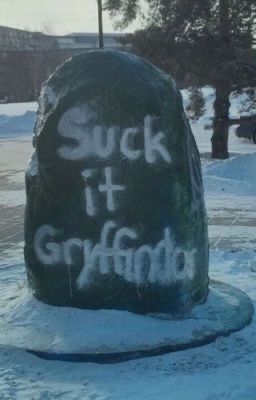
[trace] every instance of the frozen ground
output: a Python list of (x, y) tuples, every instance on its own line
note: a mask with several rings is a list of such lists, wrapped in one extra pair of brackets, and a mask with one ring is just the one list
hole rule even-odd
[[(211, 345), (167, 355), (112, 365), (80, 364), (44, 361), (22, 351), (0, 347), (0, 400), (53, 400), (57, 399), (78, 400), (126, 400), (154, 400), (159, 397), (164, 400), (256, 400), (256, 320), (250, 326), (228, 338), (221, 338)], [(256, 222), (256, 182), (255, 178), (256, 156), (256, 145), (240, 140), (231, 131), (229, 143), (232, 159), (223, 162), (209, 161), (210, 143), (210, 131), (205, 131), (204, 126), (210, 120), (212, 93), (210, 89), (206, 89), (207, 103), (207, 115), (192, 126), (202, 157), (206, 204), (208, 213), (211, 248), (210, 276), (241, 288), (250, 296), (256, 308)], [(23, 285), (24, 270), (17, 266), (22, 260), (22, 220), (25, 198), (24, 193), (23, 172), (32, 149), (30, 136), (20, 136), (13, 140), (0, 139), (0, 281)], [(239, 101), (235, 99), (232, 106), (232, 111), (235, 116), (239, 106)], [(9, 114), (18, 115), (13, 106), (9, 106)], [(20, 115), (27, 110), (22, 105)]]
[(0, 139), (14, 137), (18, 135), (22, 135), (30, 133), (33, 129), (34, 122), (36, 117), (37, 103), (33, 102), (29, 103), (20, 103), (0, 104)]

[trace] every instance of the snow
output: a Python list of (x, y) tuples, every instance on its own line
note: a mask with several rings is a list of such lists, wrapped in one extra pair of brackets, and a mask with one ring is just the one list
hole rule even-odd
[(32, 111), (26, 111), (26, 113), (20, 116), (12, 116), (0, 115), (0, 136), (1, 138), (6, 137), (11, 137), (11, 136), (19, 134), (19, 135), (24, 134), (30, 133), (35, 122), (35, 120), (36, 114)]
[(24, 190), (5, 190), (7, 191), (2, 190), (0, 193), (1, 194), (0, 201), (0, 207), (3, 206), (10, 206), (15, 207), (20, 205), (24, 205), (25, 201), (25, 195)]
[(36, 102), (27, 102), (23, 103), (6, 103), (0, 104), (0, 116), (4, 115), (7, 116), (16, 116), (25, 114), (27, 111), (31, 111), (36, 112), (38, 107), (38, 103)]
[[(0, 347), (0, 399), (35, 400), (84, 400), (154, 400), (158, 398), (165, 400), (256, 400), (256, 319), (248, 327), (228, 337), (224, 337), (209, 345), (185, 351), (112, 365), (81, 364), (42, 360), (21, 350)], [(211, 248), (210, 259), (210, 277), (239, 287), (248, 294), (256, 307), (256, 232), (255, 170), (256, 145), (236, 137), (233, 127), (228, 141), (232, 158), (226, 161), (209, 161), (211, 131), (205, 129), (205, 125), (211, 121), (214, 94), (211, 88), (204, 88), (207, 112), (205, 116), (192, 123), (192, 128), (201, 153)], [(0, 140), (0, 204), (0, 230), (5, 232), (0, 238), (0, 267), (1, 281), (6, 283), (6, 290), (16, 284), (23, 286), (24, 270), (17, 266), (22, 263), (22, 237), (7, 238), (18, 231), (16, 209), (22, 219), (21, 204), (25, 199), (18, 201), (14, 193), (7, 195), (7, 191), (24, 191), (24, 172), (26, 163), (32, 153), (31, 138), (19, 137), (13, 141)], [(241, 97), (232, 97), (232, 112), (235, 117), (240, 111)], [(1, 112), (3, 106), (16, 116), (18, 106), (1, 105), (0, 114), (7, 115), (7, 111)], [(129, 333), (130, 326), (124, 326), (123, 331)], [(1, 225), (5, 217), (6, 225)], [(8, 232), (13, 226), (14, 232)], [(188, 95), (185, 90), (182, 95)], [(23, 109), (21, 114), (27, 110)]]
[(30, 134), (33, 130), (36, 118), (36, 113), (38, 105), (35, 101), (30, 103), (18, 103), (0, 104), (0, 139), (5, 138), (15, 137), (18, 135)]
[(255, 177), (252, 173), (256, 168), (256, 156), (255, 152), (250, 154), (243, 155), (241, 156), (233, 157), (224, 161), (216, 161), (210, 164), (206, 169), (205, 173), (207, 176), (214, 175), (224, 179), (232, 179), (238, 182), (246, 182), (252, 186), (252, 188), (256, 187)]
[(38, 153), (34, 152), (29, 161), (27, 167), (26, 171), (26, 175), (32, 177), (36, 176), (38, 173), (38, 163), (37, 154)]
[(236, 194), (240, 194), (241, 196), (256, 195), (256, 182), (254, 172), (256, 169), (256, 153), (252, 153), (250, 154), (246, 154), (234, 157), (224, 161), (219, 161), (209, 162), (203, 166), (204, 180), (204, 187), (206, 191), (214, 191), (218, 188), (219, 192), (226, 192)]

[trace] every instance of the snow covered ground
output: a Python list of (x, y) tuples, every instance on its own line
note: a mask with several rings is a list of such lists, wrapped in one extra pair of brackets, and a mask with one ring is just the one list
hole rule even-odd
[(37, 104), (35, 101), (30, 103), (20, 103), (0, 104), (0, 139), (4, 138), (13, 137), (20, 135), (28, 134), (32, 131), (36, 116)]
[[(256, 319), (251, 325), (227, 338), (221, 338), (211, 345), (171, 354), (112, 365), (80, 364), (41, 360), (20, 350), (0, 347), (0, 400), (53, 400), (57, 399), (78, 400), (144, 400), (154, 400), (159, 397), (164, 400), (256, 400)], [(191, 125), (202, 157), (202, 164), (211, 248), (210, 273), (211, 277), (234, 285), (244, 290), (251, 298), (256, 308), (256, 181), (255, 177), (256, 163), (256, 146), (245, 140), (238, 139), (232, 129), (229, 140), (229, 146), (232, 157), (226, 161), (209, 161), (211, 131), (204, 130), (212, 115), (213, 91), (206, 87), (206, 115)], [(6, 130), (4, 137), (0, 135), (0, 281), (23, 285), (24, 269), (17, 266), (22, 262), (22, 221), (25, 199), (23, 178), (25, 165), (32, 151), (31, 135), (8, 134)], [(0, 105), (0, 125), (2, 115), (14, 116), (23, 114), (28, 110), (35, 113), (37, 106), (33, 103), (28, 105)], [(239, 111), (241, 99), (234, 98), (232, 104), (232, 112), (235, 117)], [(186, 103), (187, 93), (183, 92)]]

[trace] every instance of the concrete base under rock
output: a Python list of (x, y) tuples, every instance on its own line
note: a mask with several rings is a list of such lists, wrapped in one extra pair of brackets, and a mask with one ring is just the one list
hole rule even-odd
[(46, 359), (68, 361), (109, 363), (118, 362), (188, 349), (210, 343), (220, 336), (227, 336), (231, 333), (240, 330), (251, 321), (253, 314), (253, 307), (249, 298), (244, 292), (232, 286), (216, 281), (211, 281), (208, 299), (205, 303), (194, 308), (192, 312), (182, 319), (178, 320), (168, 314), (153, 314), (144, 316), (125, 311), (111, 310), (86, 310), (62, 307), (49, 306), (38, 301), (27, 293), (27, 288), (25, 287), (11, 291), (1, 286), (1, 293), (16, 293), (10, 298), (8, 294), (1, 299), (0, 345), (16, 347), (33, 353)]

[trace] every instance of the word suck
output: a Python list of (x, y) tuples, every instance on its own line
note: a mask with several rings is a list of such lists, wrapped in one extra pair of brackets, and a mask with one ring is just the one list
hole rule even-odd
[[(154, 122), (157, 119), (150, 115), (145, 116), (143, 129), (136, 127), (131, 127), (121, 130), (121, 136), (119, 133), (121, 129), (115, 126), (109, 127), (100, 125), (96, 125), (96, 115), (88, 105), (78, 107), (74, 107), (65, 112), (61, 118), (58, 125), (58, 131), (60, 136), (67, 139), (72, 139), (73, 144), (67, 145), (62, 145), (58, 150), (58, 155), (64, 159), (74, 161), (81, 161), (89, 159), (93, 157), (100, 159), (107, 160), (111, 159), (118, 151), (126, 158), (131, 161), (135, 161), (143, 157), (147, 163), (152, 164), (160, 162), (171, 163), (171, 156), (166, 146), (166, 138), (164, 132), (156, 130)], [(134, 148), (134, 140), (137, 135), (143, 135), (144, 144), (144, 148)]]

